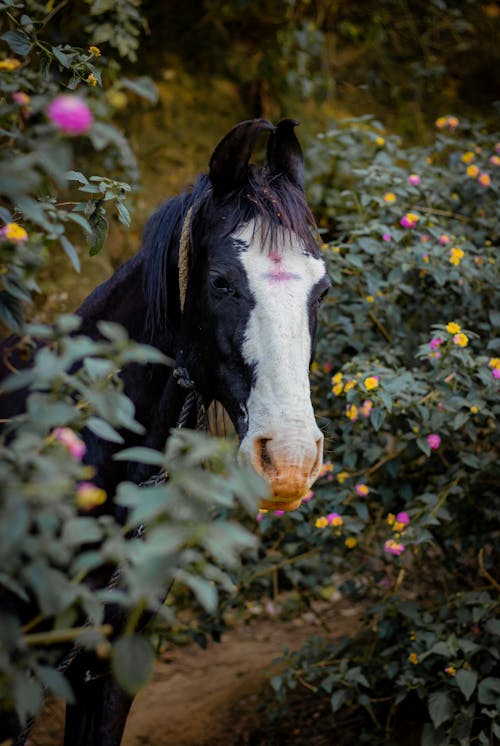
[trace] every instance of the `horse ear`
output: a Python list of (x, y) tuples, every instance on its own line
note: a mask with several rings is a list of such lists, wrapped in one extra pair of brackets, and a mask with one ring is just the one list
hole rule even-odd
[(304, 171), (302, 150), (298, 140), (294, 132), (294, 128), (300, 123), (296, 120), (292, 119), (283, 119), (279, 123), (269, 138), (267, 152), (267, 160), (272, 174), (283, 174), (287, 176), (291, 182), (303, 190), (304, 188)]
[(248, 175), (248, 163), (256, 143), (259, 134), (265, 131), (274, 131), (274, 127), (269, 121), (262, 119), (255, 119), (239, 123), (229, 131), (216, 147), (211, 157), (209, 165), (209, 175), (215, 192), (222, 194), (228, 193), (244, 184)]

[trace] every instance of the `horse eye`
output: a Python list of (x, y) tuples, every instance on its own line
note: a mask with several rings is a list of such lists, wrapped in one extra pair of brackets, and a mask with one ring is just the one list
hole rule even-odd
[(210, 273), (210, 278), (209, 276), (211, 286), (220, 293), (228, 293), (233, 292), (232, 288), (229, 283), (227, 279), (222, 275), (214, 273)]

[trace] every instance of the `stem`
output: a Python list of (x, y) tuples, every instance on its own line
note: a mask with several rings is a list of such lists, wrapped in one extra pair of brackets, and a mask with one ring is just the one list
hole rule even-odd
[(35, 633), (29, 634), (24, 636), (24, 641), (26, 645), (34, 646), (35, 645), (50, 645), (60, 643), (73, 641), (80, 635), (86, 632), (97, 632), (107, 637), (113, 633), (113, 627), (108, 624), (96, 626), (84, 626), (59, 630), (53, 630), (45, 632)]
[(478, 555), (479, 570), (479, 574), (489, 580), (489, 581), (500, 593), (500, 585), (491, 575), (486, 569), (484, 563), (484, 548), (481, 548)]

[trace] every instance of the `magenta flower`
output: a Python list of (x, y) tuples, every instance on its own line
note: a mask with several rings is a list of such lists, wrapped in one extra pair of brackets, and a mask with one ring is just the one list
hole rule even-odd
[(491, 372), (492, 372), (492, 374), (493, 378), (497, 380), (500, 379), (500, 368), (493, 368)]
[(79, 461), (82, 459), (85, 454), (87, 449), (85, 444), (71, 428), (65, 427), (58, 427), (53, 431), (52, 435), (67, 448), (72, 457)]
[(439, 239), (439, 244), (443, 246), (448, 244), (451, 242), (451, 238), (447, 235), (446, 234), (442, 234)]
[(314, 491), (310, 490), (302, 499), (303, 502), (307, 502), (311, 500), (312, 499), (314, 495)]
[(427, 441), (429, 445), (432, 450), (436, 450), (440, 447), (441, 441), (440, 435), (432, 433), (427, 436)]
[(383, 241), (388, 242), (389, 242), (393, 239), (391, 239), (391, 235), (388, 233), (384, 233), (382, 237)]
[(410, 519), (408, 513), (405, 511), (400, 511), (396, 516), (396, 522), (402, 524), (406, 526), (410, 523)]
[(430, 341), (429, 345), (431, 350), (433, 351), (437, 351), (444, 341), (442, 338), (436, 337)]
[(421, 180), (420, 176), (419, 176), (415, 174), (410, 174), (407, 179), (408, 183), (409, 184), (415, 186), (420, 184)]
[(334, 527), (338, 527), (342, 525), (343, 525), (343, 519), (338, 513), (334, 512), (329, 514), (326, 517), (328, 524), (329, 525), (333, 525)]
[(399, 556), (403, 552), (405, 551), (405, 546), (401, 543), (393, 539), (388, 539), (384, 544), (384, 551), (395, 556)]
[(373, 408), (373, 402), (368, 399), (363, 402), (363, 403), (360, 409), (361, 414), (366, 418), (370, 417), (371, 412)]
[(282, 516), (285, 514), (285, 511), (281, 510), (275, 510), (274, 512), (275, 516), (281, 517)]
[(55, 98), (50, 104), (47, 109), (47, 116), (58, 129), (63, 133), (70, 135), (78, 135), (86, 133), (92, 125), (93, 119), (93, 115), (85, 101), (76, 95), (68, 94), (63, 94)]
[(409, 212), (403, 216), (400, 220), (400, 225), (406, 228), (411, 229), (416, 227), (418, 222), (420, 218), (417, 214)]

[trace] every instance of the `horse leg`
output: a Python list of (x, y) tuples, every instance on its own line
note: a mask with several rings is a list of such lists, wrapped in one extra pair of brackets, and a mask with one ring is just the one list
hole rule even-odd
[(72, 681), (75, 697), (75, 704), (66, 706), (66, 718), (64, 746), (120, 746), (122, 736), (132, 700), (118, 685), (109, 674), (104, 674), (97, 678), (87, 681), (82, 677), (79, 682)]

